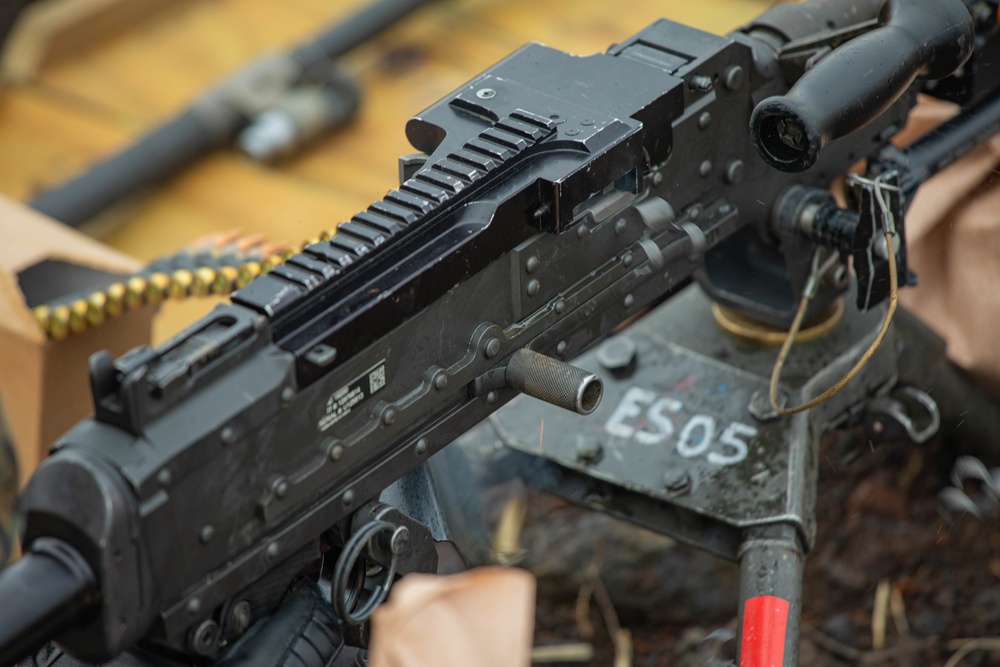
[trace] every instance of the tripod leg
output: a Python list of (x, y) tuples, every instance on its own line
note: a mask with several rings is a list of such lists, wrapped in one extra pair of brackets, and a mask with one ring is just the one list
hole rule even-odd
[(804, 552), (796, 529), (788, 523), (748, 529), (740, 549), (740, 560), (739, 667), (798, 667), (799, 639), (802, 606), (802, 585)]

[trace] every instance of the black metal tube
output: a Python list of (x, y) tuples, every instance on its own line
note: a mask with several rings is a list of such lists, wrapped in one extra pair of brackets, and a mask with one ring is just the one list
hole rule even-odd
[(912, 144), (901, 153), (902, 164), (908, 173), (907, 181), (922, 183), (963, 157), (998, 133), (1000, 129), (1000, 94), (994, 94), (940, 126)]
[(39, 194), (28, 204), (38, 211), (71, 226), (75, 227), (128, 196), (156, 185), (195, 160), (222, 145), (236, 132), (238, 120), (234, 113), (229, 122), (233, 128), (211, 127), (194, 112), (189, 110), (143, 137), (136, 143), (56, 188)]
[[(807, 0), (803, 2), (782, 2), (775, 5), (753, 20), (742, 31), (759, 38), (763, 37), (775, 46), (790, 41), (818, 34), (826, 30), (840, 30), (876, 18), (886, 0)], [(765, 38), (766, 33), (772, 33), (772, 38)]]
[(50, 538), (40, 538), (33, 543), (30, 551), (12, 565), (0, 573), (0, 665), (12, 665), (32, 654), (49, 640), (73, 624), (97, 602), (98, 594), (93, 572), (81, 556), (62, 541)]
[(316, 37), (313, 41), (296, 49), (293, 54), (299, 61), (310, 65), (321, 53), (330, 59), (336, 59), (372, 38), (430, 0), (377, 0)]
[(599, 376), (591, 372), (542, 354), (526, 349), (521, 349), (514, 353), (508, 362), (505, 372), (505, 380), (507, 385), (524, 393), (559, 407), (585, 415), (592, 413), (599, 405), (603, 392), (603, 384)]
[(804, 565), (804, 553), (795, 528), (787, 523), (749, 529), (740, 550), (740, 582), (739, 639), (740, 665), (772, 665), (776, 667), (798, 667), (799, 642), (802, 607), (802, 584)]

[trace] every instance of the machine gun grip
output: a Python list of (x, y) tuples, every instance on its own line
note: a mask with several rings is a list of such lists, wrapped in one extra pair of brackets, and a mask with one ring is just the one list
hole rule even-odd
[(882, 113), (902, 95), (918, 75), (942, 79), (965, 63), (974, 49), (974, 27), (970, 13), (961, 0), (888, 0), (881, 11), (877, 28), (840, 46), (804, 74), (786, 95), (767, 98), (757, 105), (751, 117), (750, 128), (752, 141), (760, 156), (775, 169), (791, 172), (805, 171), (816, 162), (821, 150), (830, 142), (863, 127)]

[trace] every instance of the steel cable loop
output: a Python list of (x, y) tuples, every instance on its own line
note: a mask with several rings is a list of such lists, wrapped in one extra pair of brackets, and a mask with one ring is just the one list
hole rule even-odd
[[(890, 290), (888, 310), (877, 335), (865, 352), (848, 372), (836, 384), (819, 396), (801, 405), (792, 407), (783, 407), (778, 402), (778, 389), (782, 368), (790, 352), (802, 323), (814, 290), (806, 289), (791, 327), (772, 370), (769, 389), (769, 397), (772, 409), (778, 414), (786, 416), (805, 411), (819, 405), (832, 397), (857, 375), (873, 356), (887, 334), (898, 304), (898, 279), (894, 248), (894, 230), (888, 228), (885, 233), (890, 279)], [(809, 281), (817, 283), (820, 275), (814, 260), (814, 272)]]
[(901, 192), (900, 187), (883, 182), (883, 174), (870, 179), (851, 173), (847, 182), (871, 187), (882, 214), (890, 283), (889, 304), (886, 315), (876, 337), (862, 356), (841, 380), (821, 395), (800, 406), (787, 408), (780, 405), (777, 394), (781, 371), (801, 326), (809, 304), (818, 288), (820, 279), (832, 265), (833, 257), (821, 268), (819, 264), (820, 248), (814, 256), (812, 270), (790, 330), (782, 346), (771, 375), (769, 390), (769, 397), (772, 409), (779, 415), (789, 415), (802, 412), (818, 405), (832, 397), (851, 381), (870, 360), (888, 332), (898, 304), (898, 280), (894, 241), (897, 233), (894, 216), (885, 196), (885, 191)]

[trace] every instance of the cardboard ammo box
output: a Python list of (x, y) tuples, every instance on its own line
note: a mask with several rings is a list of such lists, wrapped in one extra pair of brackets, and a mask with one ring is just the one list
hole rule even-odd
[(96, 351), (107, 349), (116, 357), (135, 346), (149, 343), (154, 309), (149, 307), (127, 312), (81, 334), (72, 334), (60, 341), (49, 340), (36, 320), (31, 308), (59, 296), (78, 294), (109, 280), (110, 275), (132, 273), (140, 267), (139, 262), (7, 198), (0, 196), (0, 393), (14, 443), (23, 485), (56, 439), (78, 421), (93, 411), (87, 360)]

